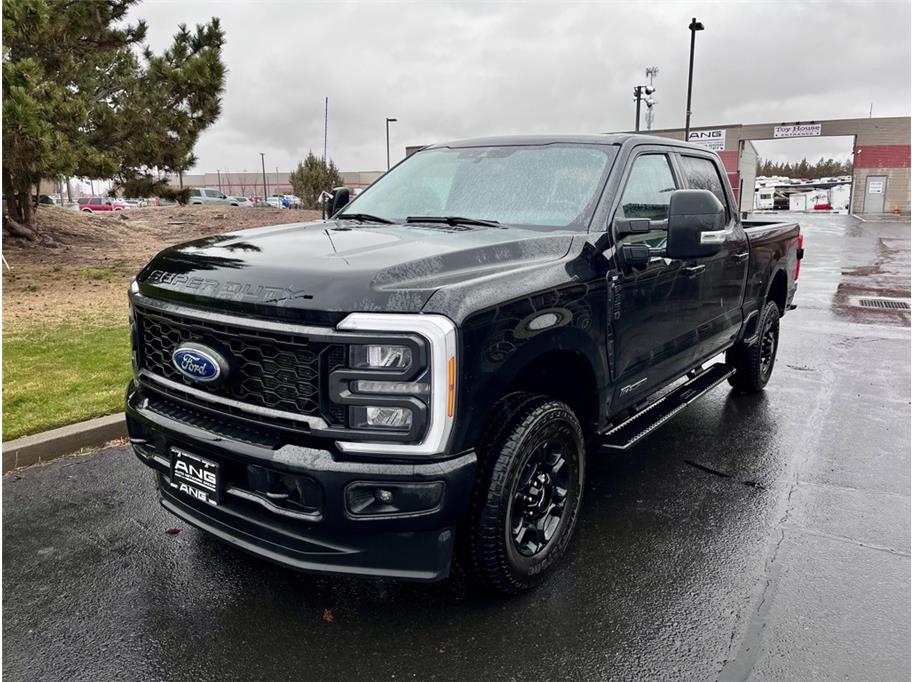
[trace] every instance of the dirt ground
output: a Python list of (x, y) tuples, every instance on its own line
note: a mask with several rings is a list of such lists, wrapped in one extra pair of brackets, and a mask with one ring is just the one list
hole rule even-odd
[(51, 206), (40, 206), (37, 216), (39, 230), (58, 244), (53, 247), (12, 239), (3, 239), (3, 332), (14, 331), (37, 324), (54, 324), (75, 319), (87, 320), (126, 316), (126, 293), (130, 278), (157, 252), (169, 245), (205, 236), (247, 228), (307, 221), (319, 218), (317, 211), (229, 207), (154, 207), (134, 209), (110, 215), (88, 214)]

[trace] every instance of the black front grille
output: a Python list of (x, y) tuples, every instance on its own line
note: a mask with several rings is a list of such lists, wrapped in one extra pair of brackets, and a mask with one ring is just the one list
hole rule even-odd
[[(136, 312), (139, 350), (139, 367), (148, 373), (199, 390), (250, 405), (294, 414), (326, 418), (321, 409), (321, 365), (345, 356), (341, 345), (312, 341), (305, 336), (237, 326), (137, 308)], [(231, 365), (227, 380), (216, 386), (208, 386), (190, 380), (174, 367), (170, 356), (180, 344), (189, 341), (204, 343), (223, 353)], [(338, 421), (333, 413), (328, 421)], [(151, 384), (161, 391), (163, 386)]]

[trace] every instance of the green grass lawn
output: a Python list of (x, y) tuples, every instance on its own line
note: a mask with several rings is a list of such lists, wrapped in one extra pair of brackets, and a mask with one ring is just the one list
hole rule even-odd
[(5, 332), (3, 338), (3, 441), (122, 410), (125, 388), (131, 376), (129, 332), (127, 320), (96, 320), (82, 324), (75, 322), (49, 327), (37, 326), (15, 332)]

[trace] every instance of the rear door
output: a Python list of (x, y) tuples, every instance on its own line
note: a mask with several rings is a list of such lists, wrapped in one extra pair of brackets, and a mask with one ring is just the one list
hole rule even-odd
[(700, 303), (696, 324), (698, 343), (694, 348), (693, 360), (697, 361), (723, 350), (736, 337), (742, 322), (742, 304), (749, 261), (749, 248), (746, 234), (740, 224), (732, 195), (723, 179), (723, 170), (717, 157), (690, 152), (677, 154), (677, 161), (681, 176), (687, 188), (710, 190), (726, 208), (727, 220), (722, 248), (714, 255), (689, 262), (689, 269)]
[[(615, 407), (636, 402), (686, 369), (689, 353), (695, 342), (695, 331), (701, 315), (699, 297), (686, 270), (692, 263), (655, 256), (640, 270), (622, 265), (615, 285), (614, 342), (617, 375)], [(612, 219), (643, 218), (651, 221), (652, 229), (648, 233), (628, 235), (615, 241), (618, 251), (624, 244), (645, 243), (660, 250), (666, 242), (668, 208), (672, 191), (682, 187), (666, 148), (648, 147), (641, 149), (627, 164), (627, 176), (620, 191), (620, 200)]]

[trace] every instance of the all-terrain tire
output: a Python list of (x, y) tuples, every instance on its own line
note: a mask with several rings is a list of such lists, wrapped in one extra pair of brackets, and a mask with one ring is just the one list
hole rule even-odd
[[(479, 471), (469, 513), (460, 530), (457, 560), (463, 569), (481, 583), (502, 593), (515, 594), (535, 587), (545, 579), (567, 548), (575, 526), (582, 496), (585, 471), (585, 440), (577, 417), (566, 404), (543, 396), (515, 392), (501, 401), (489, 428), (477, 450), (479, 457)], [(557, 523), (547, 514), (534, 522), (553, 528), (549, 534), (536, 531), (530, 535), (541, 539), (547, 537), (537, 550), (529, 550), (534, 540), (520, 546), (514, 531), (518, 514), (520, 526), (526, 518), (521, 510), (534, 505), (516, 498), (530, 499), (522, 494), (522, 490), (541, 490), (541, 507), (561, 505)], [(539, 488), (529, 488), (530, 470), (539, 473), (533, 478), (547, 481)], [(555, 472), (544, 461), (560, 461)]]
[(770, 379), (774, 366), (779, 343), (780, 310), (774, 301), (768, 301), (761, 312), (758, 324), (759, 333), (756, 342), (750, 346), (742, 342), (727, 351), (725, 361), (737, 371), (728, 379), (730, 385), (739, 391), (748, 393), (762, 391)]

